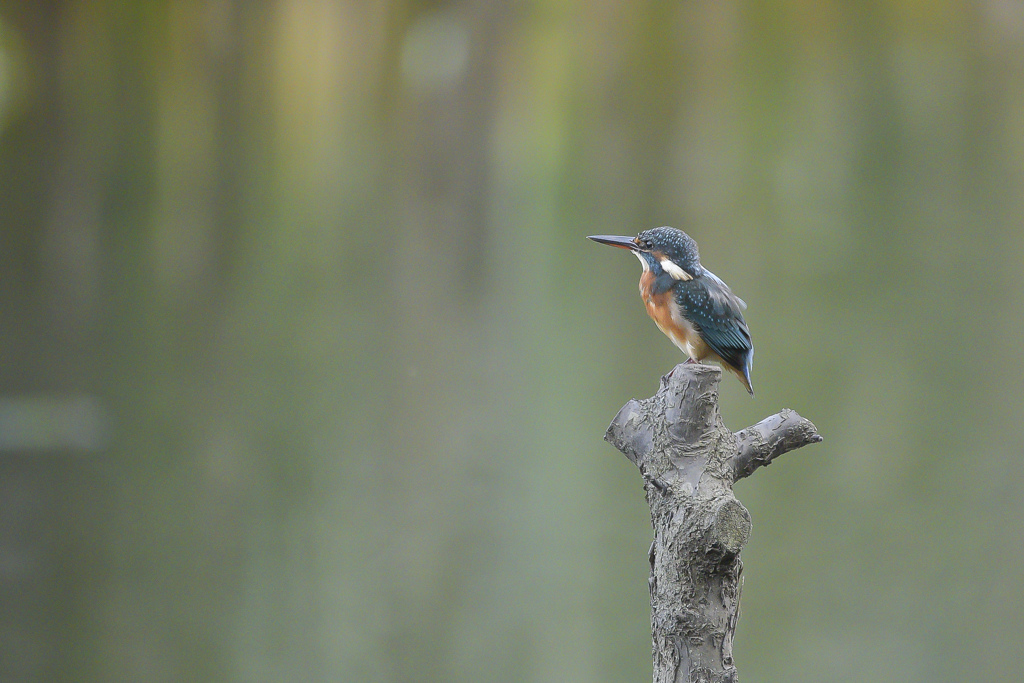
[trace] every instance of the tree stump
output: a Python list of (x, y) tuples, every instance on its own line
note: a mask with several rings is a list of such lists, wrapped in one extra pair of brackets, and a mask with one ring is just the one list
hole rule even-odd
[(752, 530), (749, 513), (733, 494), (732, 485), (785, 452), (823, 440), (812, 423), (787, 409), (735, 434), (726, 428), (719, 413), (718, 388), (722, 373), (717, 366), (684, 363), (662, 378), (658, 394), (644, 400), (631, 400), (618, 413), (604, 436), (640, 469), (651, 514), (654, 537), (650, 552), (654, 683), (737, 681), (737, 673), (733, 658), (733, 642), (738, 618), (742, 567), (739, 555)]

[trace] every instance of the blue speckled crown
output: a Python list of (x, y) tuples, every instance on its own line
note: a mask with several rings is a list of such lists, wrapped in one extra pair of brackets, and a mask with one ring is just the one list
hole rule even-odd
[(640, 246), (648, 250), (661, 252), (675, 263), (684, 268), (688, 268), (699, 264), (699, 254), (696, 242), (688, 235), (682, 231), (671, 227), (663, 226), (641, 232), (637, 238)]

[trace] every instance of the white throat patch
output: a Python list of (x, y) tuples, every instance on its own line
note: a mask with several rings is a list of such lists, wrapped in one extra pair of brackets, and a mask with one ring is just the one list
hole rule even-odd
[(642, 265), (644, 273), (649, 270), (649, 266), (646, 260), (642, 254), (638, 251), (630, 250), (640, 261)]

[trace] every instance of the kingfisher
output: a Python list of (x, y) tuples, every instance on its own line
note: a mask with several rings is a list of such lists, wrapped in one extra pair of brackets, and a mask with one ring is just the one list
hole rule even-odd
[(595, 242), (629, 250), (640, 260), (643, 270), (639, 284), (639, 289), (648, 314), (676, 346), (688, 355), (687, 363), (713, 360), (733, 372), (753, 397), (750, 375), (753, 353), (751, 337), (742, 312), (747, 306), (721, 279), (701, 265), (696, 242), (683, 231), (669, 227), (659, 227), (644, 231), (634, 238), (624, 236), (596, 235), (587, 237)]

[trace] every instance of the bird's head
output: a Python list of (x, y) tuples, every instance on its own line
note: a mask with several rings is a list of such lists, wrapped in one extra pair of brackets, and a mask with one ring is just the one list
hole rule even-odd
[(612, 246), (631, 250), (640, 260), (645, 270), (650, 270), (656, 275), (667, 274), (676, 280), (689, 280), (699, 276), (703, 271), (700, 261), (696, 242), (683, 231), (669, 227), (658, 227), (642, 232), (634, 238), (621, 236), (601, 235), (589, 236), (588, 239)]

